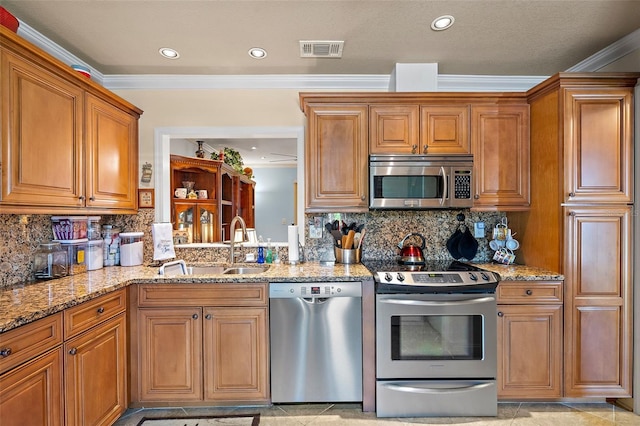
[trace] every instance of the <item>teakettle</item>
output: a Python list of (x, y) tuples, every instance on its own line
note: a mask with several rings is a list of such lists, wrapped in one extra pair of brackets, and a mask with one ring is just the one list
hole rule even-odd
[[(406, 235), (398, 245), (398, 247), (400, 250), (400, 256), (398, 260), (399, 264), (405, 264), (409, 265), (416, 264), (424, 264), (425, 262), (422, 250), (425, 248), (426, 239), (421, 234), (417, 233), (410, 233)], [(412, 243), (405, 245), (405, 241), (412, 236), (417, 236), (421, 238), (422, 242), (420, 248)]]

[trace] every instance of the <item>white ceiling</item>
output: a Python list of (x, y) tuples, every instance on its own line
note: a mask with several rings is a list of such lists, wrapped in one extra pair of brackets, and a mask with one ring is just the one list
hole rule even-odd
[[(528, 0), (467, 0), (447, 1), (391, 0), (327, 1), (320, 0), (256, 1), (204, 0), (2, 0), (2, 5), (30, 27), (106, 75), (159, 74), (197, 75), (342, 74), (389, 74), (396, 63), (438, 63), (439, 74), (476, 75), (546, 76), (569, 68), (625, 36), (640, 28), (640, 0)], [(300, 59), (299, 40), (345, 40), (342, 59)], [(430, 29), (431, 20), (443, 14), (455, 16), (455, 25), (447, 31), (437, 32)], [(157, 52), (160, 47), (176, 48), (182, 56), (176, 60), (164, 60)], [(269, 55), (261, 60), (250, 59), (246, 51), (255, 46), (265, 48)]]

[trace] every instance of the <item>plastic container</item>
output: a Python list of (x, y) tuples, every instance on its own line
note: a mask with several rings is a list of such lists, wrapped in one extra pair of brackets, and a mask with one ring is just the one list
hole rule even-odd
[(90, 240), (102, 240), (101, 233), (101, 229), (100, 224), (101, 216), (87, 216), (87, 238)]
[(87, 243), (87, 248), (85, 257), (86, 259), (87, 270), (95, 270), (103, 268), (103, 240), (89, 240)]
[(60, 278), (68, 275), (67, 256), (67, 252), (64, 250), (59, 242), (52, 241), (39, 244), (33, 258), (33, 265), (34, 275), (36, 279), (49, 279)]
[(336, 263), (351, 264), (360, 263), (362, 251), (362, 248), (358, 249), (344, 249), (334, 246), (335, 252)]
[(70, 241), (87, 238), (87, 216), (51, 216), (54, 240), (63, 241)]
[(113, 266), (120, 265), (120, 240), (119, 236), (120, 232), (118, 228), (115, 228), (111, 225), (103, 225), (102, 230), (103, 239), (104, 243), (103, 248), (103, 266)]
[(86, 272), (87, 268), (86, 261), (86, 252), (88, 239), (82, 239), (67, 241), (59, 241), (63, 250), (67, 251), (67, 257), (68, 275), (73, 275)]
[(129, 232), (127, 233), (120, 233), (120, 262), (121, 266), (135, 266), (143, 264), (143, 240), (144, 232)]

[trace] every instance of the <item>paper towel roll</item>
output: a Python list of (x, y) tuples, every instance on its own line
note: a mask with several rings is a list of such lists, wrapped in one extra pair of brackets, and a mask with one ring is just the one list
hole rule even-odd
[(289, 225), (288, 228), (288, 241), (289, 263), (296, 263), (299, 261), (298, 240), (298, 225)]

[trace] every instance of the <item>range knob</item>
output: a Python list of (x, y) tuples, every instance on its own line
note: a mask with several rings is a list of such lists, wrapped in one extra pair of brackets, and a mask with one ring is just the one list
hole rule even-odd
[(474, 273), (470, 272), (469, 271), (469, 276), (472, 281), (477, 281), (478, 279), (476, 275)]
[(404, 275), (400, 272), (397, 275), (397, 277), (398, 281), (403, 282), (405, 279)]
[(385, 281), (390, 282), (391, 282), (393, 278), (391, 274), (392, 273), (386, 272), (384, 276)]
[(489, 281), (489, 277), (486, 273), (482, 272), (480, 274), (482, 278), (486, 281)]

